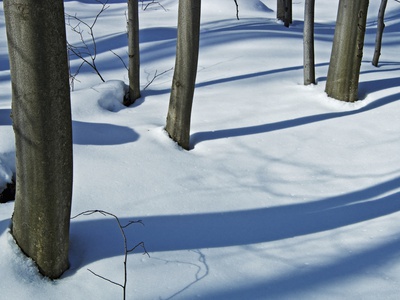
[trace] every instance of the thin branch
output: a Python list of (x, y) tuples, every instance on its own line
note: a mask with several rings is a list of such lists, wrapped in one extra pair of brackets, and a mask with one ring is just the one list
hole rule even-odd
[(111, 280), (96, 273), (89, 269), (86, 269), (94, 275), (100, 278), (113, 284), (122, 287), (120, 288), (124, 288), (124, 286), (119, 283), (115, 282)]
[(144, 2), (143, 0), (141, 1), (142, 3), (142, 10), (145, 11), (149, 6), (153, 4), (158, 4), (161, 8), (162, 6), (163, 10), (167, 12), (167, 9), (161, 4), (157, 1), (153, 0), (144, 7)]
[[(67, 49), (73, 53), (77, 57), (83, 61), (83, 62), (78, 68), (74, 75), (70, 77), (75, 78), (84, 64), (86, 64), (92, 68), (104, 83), (105, 81), (100, 72), (96, 64), (97, 52), (97, 45), (93, 29), (97, 22), (101, 14), (111, 6), (107, 5), (108, 1), (102, 2), (100, 0), (96, 0), (96, 2), (100, 3), (102, 6), (100, 10), (96, 15), (92, 23), (90, 24), (84, 21), (76, 15), (65, 14), (67, 20), (66, 25), (70, 28), (72, 32), (76, 33), (80, 38), (82, 46), (77, 46), (70, 44), (67, 40)], [(89, 35), (92, 47), (91, 48), (89, 44), (84, 37), (85, 32)], [(71, 20), (77, 21), (76, 25), (71, 25)], [(80, 27), (86, 28), (87, 32)], [(85, 58), (86, 55), (89, 59)]]
[(234, 0), (234, 2), (236, 6), (236, 15), (238, 21), (239, 19), (239, 6), (237, 0)]
[(171, 69), (166, 70), (159, 74), (157, 74), (157, 70), (156, 70), (154, 75), (153, 77), (146, 85), (143, 89), (144, 90), (145, 90), (153, 83), (155, 79), (172, 70), (173, 70), (173, 68), (169, 68)]
[(122, 225), (119, 218), (115, 215), (106, 211), (102, 210), (89, 210), (80, 213), (70, 218), (73, 219), (83, 215), (86, 216), (98, 213), (104, 216), (109, 216), (113, 217), (116, 221), (120, 230), (124, 243), (124, 279), (123, 284), (118, 283), (113, 281), (94, 272), (88, 269), (94, 275), (120, 287), (123, 289), (123, 299), (126, 300), (126, 289), (128, 277), (127, 274), (127, 267), (128, 253), (132, 252), (139, 247), (143, 247), (142, 248), (145, 254), (149, 255), (144, 245), (144, 242), (140, 242), (133, 247), (128, 250), (126, 235), (124, 229), (129, 226), (133, 224), (139, 223), (144, 225), (141, 220), (135, 221), (129, 221), (126, 225)]
[(111, 52), (120, 59), (120, 60), (123, 64), (126, 70), (128, 70), (128, 68), (121, 56), (116, 53), (112, 50), (110, 48), (110, 52)]
[(143, 251), (143, 255), (147, 255), (149, 258), (150, 256), (145, 247), (144, 242), (141, 242), (139, 243), (132, 248), (126, 251), (129, 253), (134, 251), (135, 250), (137, 249), (135, 248), (142, 247)]

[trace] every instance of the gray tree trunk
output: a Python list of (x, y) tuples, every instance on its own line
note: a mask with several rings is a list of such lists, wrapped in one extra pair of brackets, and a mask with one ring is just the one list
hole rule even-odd
[(292, 0), (277, 0), (277, 19), (282, 21), (284, 22), (284, 26), (289, 27), (292, 22)]
[(379, 63), (379, 59), (381, 54), (381, 49), (383, 33), (385, 27), (384, 18), (386, 8), (387, 4), (387, 0), (382, 0), (381, 3), (379, 10), (378, 17), (376, 38), (375, 45), (375, 49), (372, 64), (373, 65), (377, 67)]
[(50, 278), (58, 278), (69, 266), (68, 259), (70, 212), (72, 192), (72, 135), (69, 82), (63, 0), (43, 0), (39, 1), (23, 0), (4, 0), (4, 5), (12, 84), (12, 116), (16, 142), (16, 197), (12, 225), (12, 233), (17, 243), (25, 254), (32, 258), (37, 264), (41, 273)]
[(314, 20), (315, 0), (305, 0), (304, 24), (303, 39), (304, 71), (304, 85), (315, 84), (315, 65), (314, 42)]
[(138, 0), (128, 0), (128, 44), (129, 66), (128, 70), (129, 84), (129, 89), (128, 98), (124, 104), (128, 106), (134, 103), (136, 99), (140, 98), (140, 64), (139, 41), (139, 28), (138, 5)]
[(172, 139), (185, 149), (189, 151), (190, 126), (191, 114), (197, 70), (199, 46), (200, 18), (201, 8), (201, 0), (192, 1), (179, 0), (177, 50), (174, 73), (168, 112), (166, 126), (166, 130)]
[(368, 0), (340, 0), (334, 37), (330, 62), (325, 90), (328, 96), (339, 100), (352, 102), (358, 100), (358, 87), (360, 70), (363, 51), (365, 32), (367, 14), (369, 2)]
[(285, 1), (287, 0), (277, 0), (277, 19), (283, 21), (284, 21), (285, 17)]

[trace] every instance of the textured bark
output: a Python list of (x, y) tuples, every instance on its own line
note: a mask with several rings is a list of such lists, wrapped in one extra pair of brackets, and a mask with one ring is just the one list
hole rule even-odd
[(201, 0), (195, 1), (179, 0), (178, 25), (177, 49), (174, 74), (167, 118), (166, 129), (172, 139), (185, 149), (189, 150), (190, 126), (191, 114), (197, 70), (199, 46), (200, 16), (201, 8)]
[(58, 278), (69, 267), (68, 258), (70, 214), (72, 191), (72, 136), (70, 98), (63, 0), (43, 0), (39, 1), (23, 0), (4, 0), (4, 5), (10, 62), (12, 87), (12, 116), (16, 142), (16, 197), (12, 225), (12, 234), (23, 252), (36, 262), (42, 274), (51, 278)]
[(304, 70), (304, 85), (315, 84), (315, 66), (314, 43), (314, 20), (315, 0), (305, 0), (304, 24), (303, 40)]
[(377, 26), (377, 31), (376, 35), (375, 48), (372, 64), (377, 67), (379, 63), (379, 59), (381, 54), (381, 49), (383, 33), (385, 27), (384, 18), (386, 8), (387, 4), (387, 0), (382, 0), (381, 3), (378, 15)]
[(139, 41), (139, 28), (138, 5), (138, 0), (128, 0), (128, 45), (129, 65), (128, 72), (129, 82), (129, 86), (128, 101), (126, 101), (125, 105), (130, 105), (134, 103), (136, 99), (140, 98), (140, 64)]
[(363, 52), (366, 22), (369, 0), (340, 0), (332, 50), (325, 91), (331, 97), (339, 100), (352, 102), (358, 100), (358, 86), (361, 63)]

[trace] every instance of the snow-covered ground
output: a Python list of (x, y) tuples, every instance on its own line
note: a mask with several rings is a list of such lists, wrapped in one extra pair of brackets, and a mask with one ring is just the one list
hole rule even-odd
[[(275, 0), (239, 0), (240, 20), (235, 19), (235, 3), (231, 0), (203, 0), (200, 56), (192, 119), (191, 138), (192, 150), (184, 151), (170, 140), (164, 130), (174, 63), (177, 8), (177, 1), (163, 0), (140, 11), (142, 87), (146, 86), (156, 74), (160, 74), (132, 107), (126, 108), (120, 104), (128, 74), (119, 58), (110, 49), (126, 60), (126, 1), (113, 0), (95, 25), (95, 33), (99, 51), (97, 61), (100, 71), (108, 82), (102, 83), (92, 70), (84, 68), (78, 76), (71, 96), (74, 134), (74, 189), (72, 215), (96, 208), (116, 214), (123, 223), (140, 219), (145, 225), (133, 224), (126, 231), (130, 247), (143, 240), (150, 258), (139, 251), (128, 256), (127, 299), (397, 299), (400, 292), (400, 85), (399, 70), (400, 24), (399, 3), (389, 0), (380, 68), (371, 66), (379, 1), (371, 1), (360, 82), (360, 102), (344, 103), (328, 98), (324, 92), (338, 1), (316, 1), (316, 70), (318, 85), (302, 86), (302, 36), (304, 0), (294, 1), (294, 24), (289, 30), (275, 20)], [(123, 242), (115, 220), (98, 214), (78, 217), (71, 222), (70, 268), (59, 280), (51, 281), (40, 276), (32, 262), (19, 252), (8, 230), (13, 209), (13, 202), (0, 205), (0, 299), (122, 299), (122, 289), (93, 275), (88, 269), (111, 280), (123, 283)], [(10, 119), (11, 91), (3, 10), (0, 6), (0, 185), (4, 186), (15, 170), (13, 133)], [(65, 1), (66, 12), (89, 21), (98, 13), (100, 6), (91, 0)], [(68, 29), (68, 40), (75, 44), (80, 39)], [(81, 62), (75, 58), (70, 64), (74, 69)]]

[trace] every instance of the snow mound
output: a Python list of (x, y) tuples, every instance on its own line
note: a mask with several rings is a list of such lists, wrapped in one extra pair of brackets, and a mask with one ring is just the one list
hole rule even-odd
[[(125, 108), (125, 107), (122, 103), (128, 88), (123, 81), (116, 80), (112, 80), (94, 86), (90, 88), (72, 92), (71, 97), (72, 113), (73, 119), (80, 119), (99, 114), (101, 115), (107, 112), (117, 112)], [(84, 105), (82, 105), (82, 101), (84, 101)]]
[(99, 106), (106, 110), (113, 112), (117, 112), (126, 107), (122, 103), (128, 88), (123, 81), (114, 80), (108, 81), (95, 87), (91, 88), (99, 92), (100, 98), (99, 96), (98, 102)]

